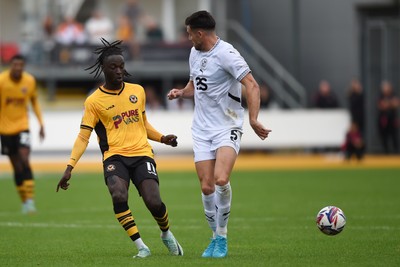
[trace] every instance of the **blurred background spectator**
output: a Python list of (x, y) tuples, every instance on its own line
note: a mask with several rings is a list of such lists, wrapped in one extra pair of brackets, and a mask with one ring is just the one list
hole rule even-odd
[(124, 41), (122, 42), (129, 47), (129, 52), (132, 56), (134, 60), (135, 59), (139, 58), (140, 47), (138, 42), (137, 42), (134, 29), (130, 22), (130, 18), (128, 16), (124, 15), (120, 15), (118, 18), (117, 24), (116, 35), (116, 39)]
[(180, 32), (179, 30), (177, 42), (180, 44), (184, 44), (182, 45), (188, 44), (192, 45), (192, 42), (189, 40), (187, 31), (186, 27), (180, 27)]
[(349, 129), (346, 134), (344, 143), (342, 149), (344, 151), (345, 157), (346, 160), (350, 160), (354, 155), (359, 161), (363, 159), (365, 151), (365, 146), (363, 138), (361, 133), (356, 122), (352, 122)]
[(121, 40), (125, 43), (133, 43), (134, 39), (134, 31), (129, 19), (130, 18), (125, 15), (121, 15), (118, 17), (117, 24), (116, 35), (116, 39)]
[(54, 38), (55, 26), (53, 18), (51, 15), (46, 15), (43, 20), (42, 22), (42, 26), (43, 32), (45, 39), (52, 39)]
[(46, 64), (50, 64), (52, 60), (52, 52), (55, 46), (55, 34), (56, 26), (53, 17), (50, 15), (46, 15), (43, 19), (41, 24), (42, 28), (42, 32), (41, 33), (43, 38), (39, 41), (40, 42), (35, 43), (35, 47), (37, 47), (38, 51), (36, 60), (41, 63)]
[(339, 106), (338, 100), (335, 93), (332, 90), (330, 85), (328, 81), (324, 80), (320, 81), (319, 86), (313, 100), (313, 106), (316, 108), (327, 109), (334, 108), (338, 108)]
[(263, 83), (264, 84), (260, 84), (260, 107), (263, 108), (268, 108), (271, 101), (270, 90), (267, 86), (267, 85)]
[(146, 42), (151, 43), (157, 43), (163, 42), (164, 39), (163, 32), (160, 26), (156, 20), (152, 17), (150, 16), (146, 16), (145, 24), (146, 38)]
[[(274, 100), (271, 90), (266, 83), (261, 82), (259, 85), (260, 91), (260, 108), (265, 109), (275, 108), (279, 108), (279, 106)], [(242, 107), (247, 108), (246, 92), (246, 88), (242, 86)]]
[(55, 35), (56, 40), (59, 44), (63, 45), (68, 46), (76, 44), (83, 44), (86, 42), (87, 38), (84, 29), (83, 25), (75, 20), (76, 19), (71, 16), (65, 16), (63, 22), (60, 23), (57, 28)]
[(58, 49), (58, 62), (62, 64), (67, 64), (71, 61), (73, 56), (71, 53), (71, 47), (78, 45), (83, 45), (87, 41), (87, 37), (82, 24), (76, 21), (74, 17), (68, 15), (64, 17), (64, 20), (59, 24), (55, 33), (55, 37), (56, 43), (60, 45)]
[(273, 94), (271, 90), (266, 83), (260, 83), (260, 107), (262, 108), (266, 108), (270, 109), (279, 108), (279, 106), (275, 101)]
[(351, 119), (352, 121), (356, 123), (361, 133), (364, 134), (365, 127), (364, 126), (365, 115), (364, 98), (363, 88), (360, 81), (357, 79), (352, 79), (348, 91), (348, 102)]
[(156, 88), (152, 85), (145, 85), (144, 88), (146, 95), (146, 110), (150, 111), (159, 110), (164, 110), (165, 108), (161, 99), (157, 93), (157, 92)]
[(378, 103), (378, 124), (379, 132), (383, 148), (385, 154), (394, 153), (399, 153), (398, 138), (398, 131), (399, 127), (398, 110), (400, 103), (398, 97), (394, 94), (392, 84), (388, 81), (382, 81), (380, 89), (380, 97)]
[(144, 10), (140, 4), (139, 0), (126, 0), (122, 7), (120, 15), (129, 18), (130, 25), (136, 40), (139, 41), (143, 39), (144, 33), (144, 24), (145, 14)]
[(101, 10), (97, 9), (92, 12), (91, 17), (86, 21), (85, 26), (85, 31), (87, 35), (89, 43), (97, 45), (97, 44), (101, 44), (101, 38), (105, 38), (106, 40), (110, 41), (114, 40), (115, 36), (114, 31), (114, 25), (112, 21), (109, 17), (105, 16)]

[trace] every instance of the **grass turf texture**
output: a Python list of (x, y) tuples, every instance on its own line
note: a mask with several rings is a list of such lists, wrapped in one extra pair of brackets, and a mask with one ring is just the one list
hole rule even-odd
[[(183, 247), (185, 253), (183, 257), (170, 257), (159, 236), (159, 231), (153, 219), (138, 196), (135, 188), (131, 185), (129, 203), (142, 237), (151, 250), (152, 256), (146, 259), (132, 259), (136, 249), (114, 217), (110, 197), (101, 174), (74, 173), (69, 191), (54, 193), (60, 174), (37, 173), (36, 192), (37, 214), (29, 216), (21, 214), (21, 206), (12, 180), (2, 173), (0, 182), (0, 266), (222, 266), (400, 266), (400, 169), (344, 169), (340, 170), (313, 170), (259, 171), (255, 172), (237, 171), (232, 175), (233, 203), (229, 225), (229, 253), (226, 259), (202, 259), (201, 254), (209, 242), (210, 234), (203, 214), (199, 186), (194, 172), (160, 172), (162, 198), (169, 209), (171, 229)], [(343, 232), (336, 236), (326, 236), (318, 230), (315, 224), (315, 217), (320, 209), (328, 205), (335, 205), (341, 208), (347, 217), (347, 224)]]

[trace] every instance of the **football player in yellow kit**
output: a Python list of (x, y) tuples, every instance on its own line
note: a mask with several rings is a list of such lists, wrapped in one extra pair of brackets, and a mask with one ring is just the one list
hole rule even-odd
[(29, 160), (30, 150), (29, 116), (28, 109), (29, 105), (31, 105), (40, 125), (40, 130), (39, 135), (42, 141), (45, 135), (44, 130), (44, 125), (37, 94), (35, 78), (24, 70), (25, 64), (25, 58), (21, 55), (14, 55), (11, 60), (10, 69), (3, 71), (0, 75), (0, 130), (2, 149), (2, 155), (8, 155), (13, 168), (16, 187), (22, 201), (22, 213), (34, 213), (36, 210), (34, 202), (34, 179)]
[(125, 63), (120, 46), (121, 40), (110, 43), (102, 38), (103, 46), (94, 51), (99, 55), (95, 64), (87, 69), (93, 69), (92, 73), (97, 77), (104, 72), (105, 83), (93, 92), (86, 100), (84, 106), (84, 112), (81, 122), (80, 131), (73, 147), (67, 167), (57, 186), (57, 190), (68, 188), (72, 170), (86, 149), (91, 132), (95, 129), (103, 157), (104, 178), (112, 199), (115, 216), (136, 246), (138, 250), (137, 258), (144, 258), (150, 256), (150, 251), (141, 238), (140, 234), (128, 204), (128, 191), (131, 180), (136, 187), (146, 206), (153, 216), (161, 231), (161, 239), (168, 249), (171, 255), (183, 255), (182, 248), (169, 229), (169, 221), (167, 209), (161, 198), (159, 188), (159, 180), (154, 159), (153, 151), (148, 139), (176, 147), (178, 138), (174, 135), (161, 135), (147, 120), (145, 109), (146, 98), (144, 89), (141, 85), (124, 82), (124, 77), (129, 75), (125, 69)]

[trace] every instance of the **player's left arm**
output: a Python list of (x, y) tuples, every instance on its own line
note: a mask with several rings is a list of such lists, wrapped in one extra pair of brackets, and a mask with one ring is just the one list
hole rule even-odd
[(161, 133), (154, 128), (148, 121), (145, 112), (143, 114), (143, 118), (145, 126), (147, 133), (147, 138), (151, 140), (175, 147), (177, 146), (177, 136), (172, 134), (166, 135), (161, 134)]
[(38, 120), (40, 126), (39, 137), (40, 135), (40, 140), (43, 141), (45, 137), (44, 124), (41, 108), (39, 103), (37, 94), (36, 89), (36, 85), (34, 85), (34, 92), (32, 96), (31, 97), (31, 103), (34, 113)]
[(249, 73), (240, 81), (246, 88), (246, 97), (249, 114), (249, 122), (255, 133), (263, 140), (268, 137), (268, 134), (272, 131), (264, 127), (258, 120), (258, 116), (260, 108), (260, 91), (259, 86), (257, 82), (251, 73)]

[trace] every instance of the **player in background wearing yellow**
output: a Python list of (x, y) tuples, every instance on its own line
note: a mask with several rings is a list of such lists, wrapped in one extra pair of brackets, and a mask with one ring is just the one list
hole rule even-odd
[(110, 43), (103, 39), (102, 40), (104, 46), (96, 49), (95, 53), (99, 55), (95, 64), (87, 69), (93, 69), (96, 78), (103, 72), (105, 80), (105, 84), (101, 86), (86, 99), (84, 106), (84, 113), (81, 121), (80, 130), (73, 147), (67, 167), (57, 186), (57, 193), (60, 188), (64, 190), (68, 189), (71, 172), (86, 149), (92, 130), (96, 132), (103, 157), (104, 179), (111, 195), (115, 217), (127, 233), (138, 249), (138, 253), (134, 258), (144, 258), (150, 256), (150, 251), (141, 238), (138, 228), (128, 204), (128, 195), (130, 180), (135, 185), (146, 206), (153, 216), (161, 231), (161, 238), (171, 255), (182, 256), (184, 251), (169, 229), (169, 219), (166, 205), (162, 202), (159, 189), (159, 180), (154, 159), (153, 151), (148, 139), (175, 147), (177, 143), (177, 137), (173, 135), (162, 135), (148, 122), (145, 111), (146, 96), (142, 86), (124, 82), (124, 77), (129, 75), (125, 69), (125, 64), (120, 45), (123, 41), (117, 41)]
[(34, 200), (34, 179), (29, 160), (30, 152), (29, 112), (29, 105), (31, 105), (40, 125), (40, 130), (39, 135), (42, 142), (45, 136), (43, 120), (40, 105), (39, 105), (35, 78), (24, 70), (25, 66), (25, 58), (21, 55), (16, 55), (11, 58), (10, 68), (0, 73), (0, 130), (2, 149), (2, 154), (8, 156), (12, 165), (16, 187), (22, 202), (22, 213), (32, 213), (36, 212)]
[(222, 258), (227, 256), (228, 251), (227, 238), (227, 228), (232, 199), (232, 192), (230, 182), (230, 176), (240, 149), (240, 143), (243, 130), (244, 110), (241, 104), (241, 91), (242, 85), (246, 87), (246, 96), (249, 115), (249, 122), (256, 135), (263, 140), (268, 137), (271, 131), (263, 126), (258, 120), (258, 115), (260, 107), (260, 92), (259, 85), (252, 76), (250, 68), (238, 51), (230, 44), (222, 40), (216, 35), (215, 28), (216, 24), (214, 19), (208, 11), (198, 11), (186, 18), (185, 23), (189, 38), (193, 44), (189, 58), (190, 78), (184, 89), (172, 89), (168, 94), (168, 99), (187, 98), (194, 98), (195, 107), (192, 125), (192, 135), (195, 166), (200, 183), (205, 216), (213, 235), (210, 243), (203, 253), (202, 257)]

